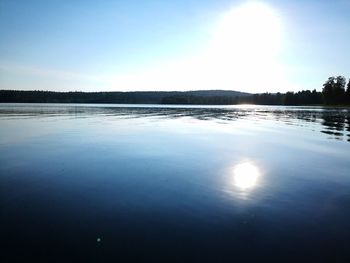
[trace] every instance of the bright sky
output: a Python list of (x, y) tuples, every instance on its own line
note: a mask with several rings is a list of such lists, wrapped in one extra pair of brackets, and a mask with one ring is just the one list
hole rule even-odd
[(312, 0), (230, 1), (226, 0), (134, 1), (108, 1), (68, 0), (38, 1), (0, 0), (0, 89), (75, 91), (181, 90), (222, 89), (252, 92), (282, 92), (306, 89), (321, 89), (324, 82), (330, 75), (344, 75), (350, 78), (350, 0)]

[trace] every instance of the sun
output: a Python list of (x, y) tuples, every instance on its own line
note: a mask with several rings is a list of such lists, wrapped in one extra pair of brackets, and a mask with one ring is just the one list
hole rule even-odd
[[(266, 4), (255, 2), (250, 2), (233, 8), (221, 15), (214, 27), (212, 40), (208, 50), (207, 57), (208, 64), (213, 65), (211, 73), (218, 81), (218, 85), (230, 85), (234, 88), (242, 89), (252, 92), (262, 92), (258, 89), (265, 89), (271, 82), (271, 76), (274, 76), (274, 83), (278, 85), (283, 82), (284, 74), (284, 70), (279, 57), (282, 44), (282, 26), (279, 16), (275, 10)], [(249, 86), (247, 83), (249, 79)]]
[(216, 17), (208, 30), (208, 37), (192, 55), (177, 58), (170, 61), (158, 64), (154, 67), (137, 72), (114, 77), (111, 81), (115, 87), (123, 87), (128, 90), (135, 90), (141, 87), (145, 90), (212, 89), (222, 89), (237, 90), (254, 93), (286, 90), (289, 84), (284, 61), (280, 55), (283, 51), (283, 23), (277, 9), (267, 4), (260, 2), (247, 2), (241, 5), (231, 7)]
[(251, 57), (271, 55), (275, 53), (279, 50), (281, 42), (281, 23), (277, 15), (272, 8), (264, 4), (255, 2), (251, 2), (232, 9), (223, 15), (219, 21), (215, 30), (214, 41), (213, 45), (218, 49), (216, 50), (228, 55), (233, 54), (236, 56), (240, 54)]

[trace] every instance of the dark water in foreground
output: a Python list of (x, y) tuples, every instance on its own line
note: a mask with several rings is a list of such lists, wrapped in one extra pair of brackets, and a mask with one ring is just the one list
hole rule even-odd
[(42, 262), (133, 262), (137, 261), (152, 262), (273, 262), (350, 262), (350, 110), (306, 107), (267, 107), (259, 106), (162, 108), (158, 106), (64, 105), (46, 104), (0, 104), (0, 212), (1, 262)]

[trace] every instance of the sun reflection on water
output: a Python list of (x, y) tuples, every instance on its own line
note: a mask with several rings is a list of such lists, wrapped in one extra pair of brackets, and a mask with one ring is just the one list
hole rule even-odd
[(251, 163), (249, 162), (245, 162), (239, 164), (234, 167), (233, 174), (233, 184), (240, 190), (249, 190), (257, 186), (259, 177), (260, 177), (260, 173), (257, 167)]

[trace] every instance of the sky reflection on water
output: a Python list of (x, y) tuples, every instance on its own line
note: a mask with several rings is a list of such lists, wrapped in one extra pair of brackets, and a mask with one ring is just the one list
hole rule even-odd
[(243, 119), (258, 122), (269, 120), (281, 122), (289, 125), (304, 126), (309, 128), (318, 130), (331, 138), (350, 141), (350, 108), (301, 107), (267, 106), (243, 105), (224, 106), (168, 105), (146, 105), (90, 104), (0, 104), (0, 118), (52, 118), (56, 117), (79, 118), (106, 117), (124, 118), (128, 119), (137, 118), (163, 118), (168, 119), (189, 118), (229, 124), (233, 121)]
[(130, 106), (100, 105), (0, 104), (0, 165), (1, 235), (6, 242), (3, 246), (5, 259), (18, 259), (39, 258), (46, 262), (52, 256), (64, 261), (68, 259), (103, 261), (107, 259), (169, 261), (169, 255), (177, 262), (192, 261), (230, 262), (234, 259), (258, 260), (278, 259), (282, 262), (290, 261), (347, 262), (350, 257), (347, 246), (350, 242), (350, 177), (349, 110), (313, 107), (266, 107), (262, 106), (228, 107), (186, 107), (180, 108), (145, 105)]

